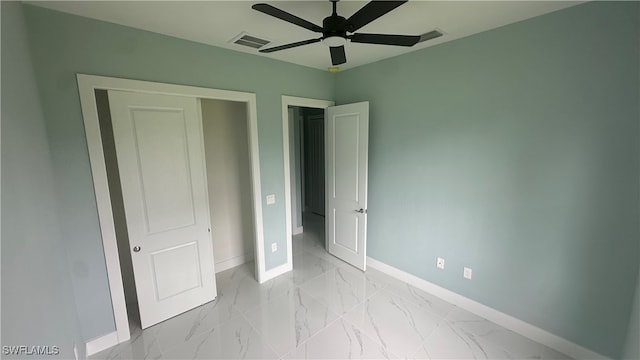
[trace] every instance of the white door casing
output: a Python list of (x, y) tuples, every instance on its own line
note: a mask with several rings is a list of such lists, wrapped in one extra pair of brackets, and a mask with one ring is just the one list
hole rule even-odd
[[(284, 163), (285, 215), (287, 250), (287, 262), (279, 267), (269, 270), (275, 275), (279, 275), (292, 270), (293, 264), (292, 237), (292, 228), (291, 183), (290, 179), (291, 177), (289, 173), (291, 169), (290, 144), (290, 139), (293, 129), (290, 129), (288, 108), (292, 106), (325, 109), (335, 104), (332, 101), (297, 97), (282, 95), (282, 113), (283, 145)], [(304, 163), (300, 165), (304, 168)]]
[(326, 240), (329, 253), (362, 270), (366, 270), (367, 195), (368, 177), (368, 144), (369, 102), (362, 102), (353, 104), (343, 105), (328, 108), (326, 114), (326, 193), (327, 208), (326, 213)]
[(217, 293), (210, 227), (201, 115), (198, 98), (116, 91), (109, 91), (109, 100), (130, 245), (141, 321), (143, 329), (215, 299)]

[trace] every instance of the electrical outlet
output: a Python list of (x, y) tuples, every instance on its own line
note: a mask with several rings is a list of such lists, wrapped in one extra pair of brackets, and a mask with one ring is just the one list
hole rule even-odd
[(442, 269), (444, 269), (445, 261), (443, 258), (438, 257), (437, 260), (436, 264), (437, 268)]
[(272, 252), (276, 252), (277, 250), (277, 243), (272, 243), (271, 246), (271, 250)]
[(273, 194), (271, 194), (266, 196), (266, 201), (267, 205), (270, 205), (275, 204), (276, 200), (275, 199), (275, 195)]
[(464, 267), (463, 270), (463, 274), (464, 278), (469, 279), (469, 281), (472, 277), (472, 269), (467, 267)]

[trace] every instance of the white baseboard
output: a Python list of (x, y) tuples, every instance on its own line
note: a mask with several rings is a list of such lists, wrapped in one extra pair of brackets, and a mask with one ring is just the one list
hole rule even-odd
[(399, 269), (393, 267), (370, 257), (367, 257), (367, 265), (386, 274), (396, 278), (442, 299), (459, 307), (533, 340), (576, 359), (609, 359), (609, 358), (583, 347), (563, 338), (518, 319), (439, 286)]
[(116, 345), (118, 344), (118, 335), (116, 331), (114, 331), (103, 336), (95, 338), (91, 340), (86, 343), (86, 356), (88, 357), (101, 351)]
[(297, 235), (303, 233), (303, 227), (301, 226), (299, 227), (297, 227), (293, 229), (292, 234), (293, 235)]
[(253, 260), (253, 256), (250, 254), (244, 254), (239, 256), (234, 257), (224, 260), (215, 263), (214, 268), (215, 266), (215, 272), (217, 273), (236, 267), (245, 263)]

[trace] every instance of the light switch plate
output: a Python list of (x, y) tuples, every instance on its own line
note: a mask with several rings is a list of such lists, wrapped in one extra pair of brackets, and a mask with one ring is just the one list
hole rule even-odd
[(437, 263), (436, 264), (437, 268), (442, 269), (444, 269), (445, 260), (442, 258), (438, 257), (437, 259)]
[(277, 250), (277, 243), (273, 243), (272, 242), (271, 247), (272, 252), (276, 252)]
[(271, 194), (266, 196), (266, 201), (267, 205), (270, 205), (275, 204), (275, 195), (273, 194)]

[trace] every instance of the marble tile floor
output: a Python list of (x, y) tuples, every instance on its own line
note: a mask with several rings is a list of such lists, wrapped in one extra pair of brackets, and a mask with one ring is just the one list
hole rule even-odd
[(364, 273), (331, 256), (324, 250), (322, 217), (305, 216), (305, 234), (293, 237), (294, 271), (262, 284), (256, 282), (253, 275), (253, 265), (249, 263), (217, 274), (218, 298), (214, 301), (144, 330), (133, 324), (131, 340), (94, 355), (90, 359), (366, 359), (569, 359), (569, 357), (459, 308), (425, 292), (370, 268)]

